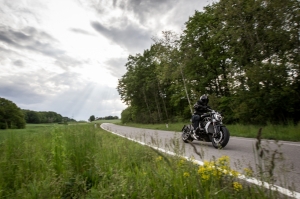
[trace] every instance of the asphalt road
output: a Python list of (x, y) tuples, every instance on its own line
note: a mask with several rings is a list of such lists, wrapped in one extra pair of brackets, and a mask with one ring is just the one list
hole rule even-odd
[[(236, 170), (242, 172), (244, 168), (257, 168), (257, 155), (255, 155), (255, 147), (256, 139), (249, 138), (235, 137), (231, 136), (229, 142), (225, 148), (221, 150), (215, 149), (210, 142), (206, 142), (194, 141), (192, 142), (201, 156), (201, 157), (195, 153), (194, 148), (189, 144), (182, 141), (180, 132), (176, 132), (157, 130), (143, 129), (116, 125), (108, 123), (105, 123), (100, 126), (106, 130), (144, 143), (150, 145), (169, 151), (178, 153), (181, 155), (189, 157), (193, 157), (197, 160), (202, 161), (206, 160), (209, 161), (224, 155), (230, 156), (231, 168)], [(300, 194), (300, 142), (294, 142), (280, 141), (276, 144), (274, 141), (262, 140), (262, 147), (270, 151), (267, 156), (271, 158), (272, 154), (276, 151), (282, 154), (282, 158), (278, 157), (275, 161), (274, 175), (276, 179), (276, 185), (288, 189), (292, 189)], [(265, 165), (271, 162), (268, 160)]]

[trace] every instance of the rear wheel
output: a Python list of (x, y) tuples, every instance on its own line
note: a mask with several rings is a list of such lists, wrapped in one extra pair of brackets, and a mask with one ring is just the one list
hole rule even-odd
[(184, 128), (182, 130), (182, 140), (186, 143), (192, 142), (193, 140), (193, 138), (191, 136), (191, 127), (189, 126), (184, 126)]
[(219, 149), (223, 148), (228, 144), (230, 136), (230, 134), (227, 128), (223, 126), (223, 127), (220, 128), (220, 132), (218, 133), (217, 137), (213, 138), (211, 135), (212, 144), (215, 148)]

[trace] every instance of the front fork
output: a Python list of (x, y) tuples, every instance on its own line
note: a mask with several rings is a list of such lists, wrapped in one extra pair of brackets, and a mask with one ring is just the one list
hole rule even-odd
[(218, 137), (219, 135), (220, 137), (220, 130), (223, 125), (217, 124), (214, 122), (213, 121), (214, 132), (212, 136), (214, 138)]

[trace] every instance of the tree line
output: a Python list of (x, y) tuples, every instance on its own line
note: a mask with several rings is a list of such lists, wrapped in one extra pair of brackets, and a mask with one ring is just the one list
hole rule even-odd
[(100, 120), (110, 120), (119, 119), (119, 117), (117, 116), (110, 116), (100, 117), (96, 117), (93, 115), (91, 115), (88, 120), (91, 122), (93, 121)]
[(71, 118), (65, 117), (62, 116), (62, 115), (52, 111), (38, 111), (28, 110), (22, 109), (23, 115), (24, 113), (24, 118), (27, 124), (28, 123), (38, 124), (41, 123), (58, 123), (71, 122), (71, 121), (75, 122), (77, 121)]
[(24, 115), (22, 111), (16, 104), (9, 100), (0, 97), (0, 129), (19, 128), (25, 128), (26, 123), (24, 117)]
[(119, 117), (117, 116), (105, 116), (103, 117), (96, 117), (95, 120), (112, 120), (119, 119)]
[(20, 109), (15, 103), (9, 100), (0, 97), (0, 129), (4, 129), (19, 128), (17, 129), (25, 128), (27, 122), (28, 123), (38, 124), (41, 123), (64, 123), (72, 121), (76, 122), (76, 120), (67, 117), (63, 117), (63, 116), (55, 112), (49, 111), (36, 111)]
[(185, 28), (182, 34), (178, 35), (171, 31), (163, 31), (163, 38), (153, 38), (154, 43), (141, 54), (129, 55), (126, 65), (127, 72), (119, 80), (117, 88), (122, 101), (129, 106), (122, 111), (121, 118), (123, 122), (157, 123), (177, 121), (190, 118), (192, 113), (192, 105), (203, 94), (208, 94), (212, 108), (222, 112), (227, 123), (257, 124), (276, 123), (287, 123), (291, 121), (297, 124), (300, 119), (300, 42), (299, 38), (300, 30), (300, 17), (299, 2), (295, 0), (274, 0), (270, 1), (264, 0), (222, 0), (206, 7), (203, 11), (196, 11), (185, 24)]

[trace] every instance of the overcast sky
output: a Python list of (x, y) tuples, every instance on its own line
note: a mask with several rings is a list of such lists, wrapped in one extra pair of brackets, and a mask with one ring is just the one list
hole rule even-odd
[(194, 15), (195, 10), (202, 11), (204, 6), (210, 4), (213, 0), (129, 0), (125, 1), (115, 0), (0, 0), (0, 96), (16, 103), (19, 108), (37, 111), (53, 111), (65, 116), (79, 120), (87, 120), (92, 115), (102, 117), (111, 115), (120, 117), (121, 113), (126, 107), (121, 101), (116, 88), (119, 79), (126, 72), (125, 65), (128, 55), (134, 55), (148, 49), (153, 42), (151, 37), (160, 37), (162, 31), (171, 30), (177, 33), (181, 34), (189, 17)]

